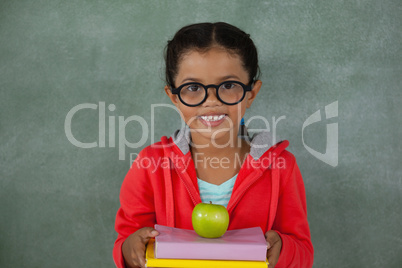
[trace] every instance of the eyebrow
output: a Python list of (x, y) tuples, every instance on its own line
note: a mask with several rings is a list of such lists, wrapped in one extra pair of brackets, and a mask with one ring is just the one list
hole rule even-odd
[[(237, 80), (241, 81), (240, 80), (240, 78), (238, 76), (234, 75), (226, 75), (228, 76), (224, 76), (219, 79), (219, 80), (223, 82), (223, 81), (232, 79)], [(180, 84), (184, 84), (186, 82), (200, 82), (200, 79), (199, 79), (192, 77), (186, 77), (186, 78), (182, 80)]]

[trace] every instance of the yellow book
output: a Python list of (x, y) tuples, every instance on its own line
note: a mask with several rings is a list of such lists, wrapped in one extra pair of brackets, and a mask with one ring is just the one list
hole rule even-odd
[(207, 267), (220, 268), (246, 268), (268, 268), (268, 260), (264, 261), (241, 261), (219, 260), (205, 260), (183, 259), (159, 259), (154, 257), (154, 252), (155, 240), (151, 239), (147, 245), (146, 254), (146, 267), (171, 267), (180, 268), (184, 267), (189, 268), (203, 268)]

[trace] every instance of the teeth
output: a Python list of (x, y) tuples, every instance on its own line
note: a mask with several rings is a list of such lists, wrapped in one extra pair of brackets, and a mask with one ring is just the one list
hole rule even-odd
[(222, 119), (226, 116), (224, 115), (221, 115), (217, 116), (201, 116), (202, 119), (206, 121), (217, 121)]

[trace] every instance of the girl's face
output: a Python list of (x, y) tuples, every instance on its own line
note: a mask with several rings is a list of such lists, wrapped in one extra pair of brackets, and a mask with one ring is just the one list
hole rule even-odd
[[(230, 140), (237, 139), (238, 131), (241, 118), (244, 116), (246, 108), (250, 107), (261, 86), (261, 81), (257, 80), (254, 84), (252, 91), (246, 92), (245, 98), (239, 103), (235, 105), (226, 105), (219, 101), (216, 95), (216, 90), (212, 87), (208, 89), (208, 97), (203, 103), (195, 107), (189, 107), (182, 103), (177, 95), (171, 93), (170, 88), (166, 85), (165, 90), (173, 103), (181, 113), (182, 118), (190, 128), (193, 142), (208, 143), (212, 140), (219, 144), (226, 143)], [(247, 85), (249, 77), (247, 71), (243, 68), (241, 60), (238, 55), (229, 53), (223, 49), (214, 47), (205, 52), (191, 51), (185, 54), (179, 64), (177, 76), (174, 83), (176, 87), (189, 82), (197, 82), (206, 85), (213, 84), (217, 85), (228, 80), (235, 80)]]

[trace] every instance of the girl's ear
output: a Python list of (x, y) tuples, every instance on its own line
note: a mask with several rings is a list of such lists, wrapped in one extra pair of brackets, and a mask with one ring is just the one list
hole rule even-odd
[(258, 80), (257, 79), (254, 83), (254, 85), (251, 91), (247, 92), (248, 96), (246, 104), (246, 108), (250, 108), (252, 103), (256, 97), (258, 93), (261, 88), (262, 84), (262, 81)]
[(177, 106), (179, 100), (178, 99), (178, 95), (174, 94), (172, 94), (172, 93), (169, 86), (167, 84), (164, 88), (165, 91), (168, 96), (171, 100), (174, 105)]

